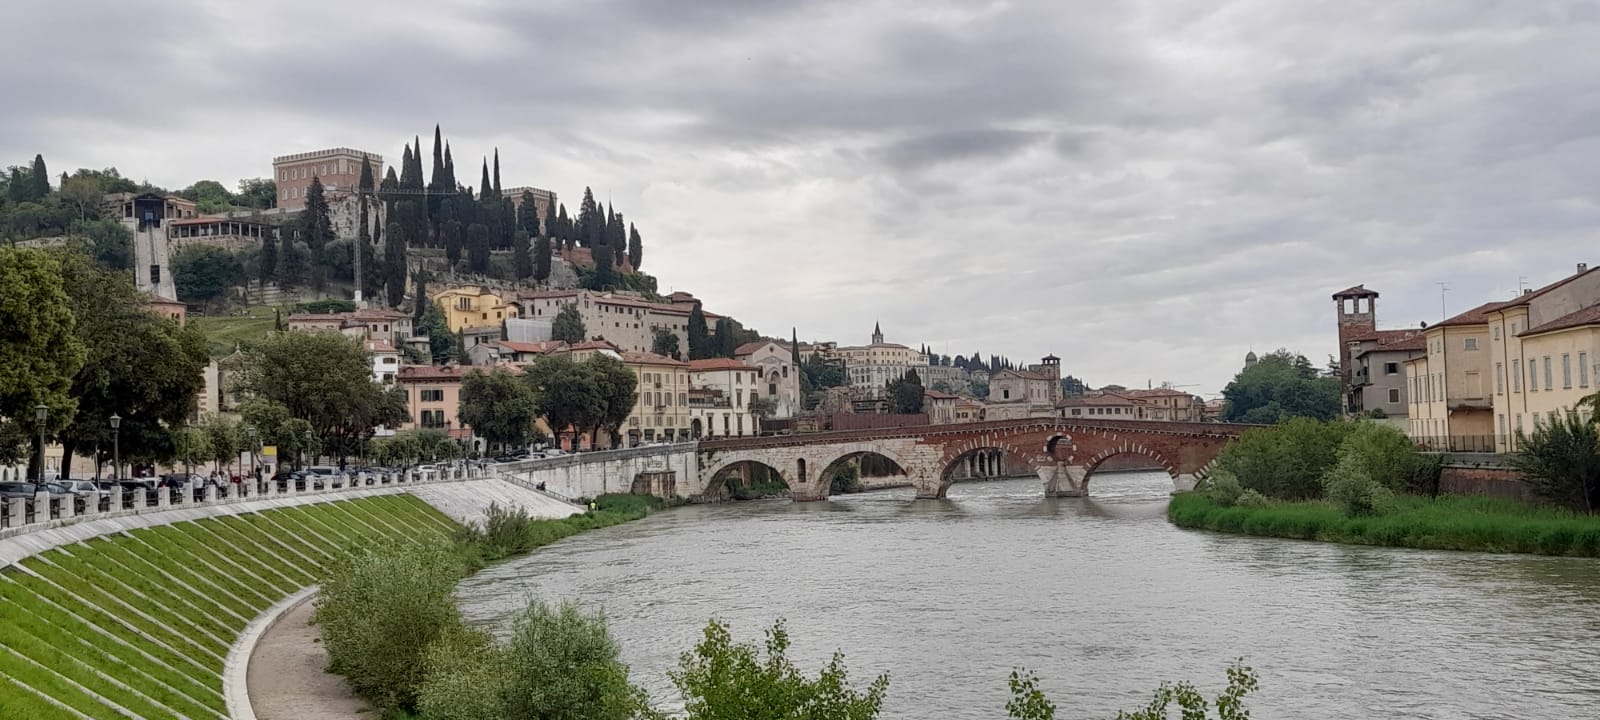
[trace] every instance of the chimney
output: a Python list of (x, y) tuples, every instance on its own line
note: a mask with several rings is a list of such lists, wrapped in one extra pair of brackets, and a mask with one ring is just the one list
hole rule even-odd
[(1523, 295), (1530, 295), (1535, 291), (1531, 288), (1527, 288), (1523, 290)]
[(1581, 274), (1585, 273), (1588, 269), (1587, 263), (1577, 263), (1577, 274)]

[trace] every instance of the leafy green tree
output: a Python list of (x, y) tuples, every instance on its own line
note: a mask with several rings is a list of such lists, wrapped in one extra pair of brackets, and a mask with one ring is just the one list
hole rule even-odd
[(59, 435), (67, 459), (79, 449), (111, 444), (107, 419), (114, 414), (121, 415), (120, 442), (125, 456), (165, 459), (178, 449), (169, 430), (186, 421), (204, 384), (203, 371), (209, 361), (206, 340), (197, 328), (181, 326), (148, 310), (127, 276), (97, 267), (86, 257), (72, 253), (61, 260), (63, 284), (78, 319), (74, 332), (87, 351), (85, 361), (72, 380), (71, 392), (77, 403), (70, 423)]
[[(177, 194), (196, 203), (196, 210), (202, 214), (213, 214), (225, 212), (231, 210), (234, 205), (234, 197), (221, 183), (213, 180), (201, 180), (182, 190)], [(314, 178), (313, 187), (320, 189)]]
[(1071, 375), (1069, 375), (1061, 380), (1062, 391), (1064, 395), (1082, 395), (1086, 392), (1087, 388), (1085, 384), (1082, 380)]
[(293, 289), (304, 283), (308, 278), (310, 250), (305, 244), (294, 240), (294, 232), (283, 232), (281, 236), (280, 248), (277, 254), (277, 263), (276, 278), (279, 286), (286, 290)]
[(1225, 421), (1266, 424), (1277, 423), (1293, 417), (1307, 417), (1322, 420), (1332, 420), (1340, 415), (1339, 379), (1330, 377), (1319, 377), (1315, 369), (1304, 358), (1281, 349), (1261, 358), (1256, 364), (1241, 371), (1223, 391), (1226, 402), (1223, 417)]
[[(277, 274), (279, 247), (279, 242), (273, 235), (267, 234), (273, 231), (266, 231), (263, 235), (259, 258), (257, 263), (258, 275), (257, 279), (263, 286), (267, 283), (275, 280)], [(130, 247), (129, 263), (131, 267), (131, 249)]]
[(651, 352), (660, 355), (672, 358), (676, 360), (681, 360), (681, 351), (678, 334), (666, 328), (656, 328), (652, 334), (652, 345)]
[(487, 273), (491, 254), (490, 240), (491, 232), (489, 227), (482, 223), (475, 223), (467, 227), (466, 236), (466, 245), (469, 267), (476, 273)]
[(92, 246), (91, 253), (97, 263), (109, 270), (127, 270), (132, 268), (133, 260), (132, 232), (119, 222), (111, 220), (91, 220), (74, 223), (71, 231), (88, 239)]
[(552, 339), (570, 344), (581, 343), (587, 339), (587, 332), (580, 313), (576, 304), (569, 304), (562, 307), (552, 322)]
[(863, 692), (850, 686), (843, 655), (837, 651), (815, 679), (809, 679), (786, 656), (791, 643), (783, 621), (778, 621), (766, 633), (764, 648), (751, 643), (734, 643), (726, 625), (712, 619), (695, 649), (680, 656), (678, 670), (668, 673), (683, 698), (687, 720), (745, 720), (749, 718), (812, 718), (832, 720), (870, 720), (879, 714), (889, 683), (887, 672), (876, 677)]
[(1395, 493), (1413, 490), (1413, 479), (1422, 469), (1423, 460), (1410, 439), (1394, 426), (1378, 422), (1356, 421), (1341, 443), (1340, 457), (1349, 456), (1360, 466), (1361, 472), (1385, 488)]
[(407, 251), (407, 237), (402, 225), (398, 221), (388, 223), (385, 233), (383, 260), (383, 277), (387, 303), (390, 308), (398, 308), (404, 300), (407, 271), (406, 255)]
[(49, 174), (41, 154), (36, 154), (28, 176), (28, 199), (37, 200), (44, 200), (50, 193)]
[[(0, 427), (11, 427), (3, 432), (14, 439), (24, 433), (36, 436), (38, 429), (33, 420), (35, 406), (42, 404), (50, 408), (47, 432), (66, 426), (76, 409), (76, 399), (71, 395), (72, 382), (85, 361), (86, 349), (77, 331), (77, 320), (63, 282), (61, 261), (45, 251), (0, 246), (0, 325), (0, 392)], [(0, 456), (14, 454), (15, 446), (8, 441), (11, 452), (0, 446)], [(15, 461), (16, 457), (0, 459)]]
[(475, 370), (466, 374), (461, 382), (459, 416), (462, 423), (470, 427), (475, 435), (484, 438), (494, 449), (526, 445), (533, 431), (537, 412), (532, 389), (505, 368), (495, 368), (487, 372)]
[(1519, 452), (1512, 457), (1513, 464), (1523, 475), (1530, 491), (1537, 497), (1581, 512), (1594, 513), (1600, 506), (1600, 427), (1575, 411), (1569, 411), (1535, 426), (1532, 434), (1518, 433)]
[(339, 455), (354, 454), (374, 427), (392, 420), (393, 406), (380, 386), (371, 380), (370, 359), (360, 343), (337, 333), (325, 332), (287, 332), (272, 334), (243, 347), (243, 361), (236, 377), (238, 389), (253, 396), (282, 405), (292, 417), (306, 420), (324, 448)]
[(248, 178), (237, 181), (238, 191), (232, 198), (234, 204), (248, 208), (261, 210), (275, 208), (277, 204), (277, 190), (275, 181), (270, 178)]
[(704, 315), (698, 302), (696, 303), (690, 312), (687, 322), (687, 334), (689, 360), (706, 359), (715, 356), (715, 348), (711, 341)]
[(574, 433), (572, 446), (577, 447), (577, 433), (600, 425), (604, 420), (608, 402), (593, 373), (582, 365), (564, 356), (545, 356), (534, 363), (524, 372), (524, 378), (533, 390), (537, 406), (558, 440), (561, 434), (570, 430)]
[(1276, 427), (1253, 429), (1242, 434), (1239, 439), (1223, 448), (1217, 458), (1217, 468), (1235, 476), (1242, 486), (1274, 499), (1297, 500), (1316, 499), (1323, 493), (1322, 478), (1338, 459), (1344, 439), (1354, 428), (1354, 422), (1322, 422), (1306, 418), (1295, 418)]
[(921, 382), (920, 378), (914, 370), (907, 370), (903, 377), (888, 383), (887, 392), (897, 414), (919, 414), (923, 412), (925, 389)]
[(181, 250), (172, 257), (171, 266), (178, 299), (187, 302), (207, 303), (225, 295), (229, 289), (244, 282), (246, 278), (243, 266), (236, 254), (217, 246), (201, 245), (192, 245)]
[(416, 334), (428, 337), (431, 358), (433, 363), (444, 363), (454, 358), (454, 335), (449, 329), (447, 319), (439, 305), (420, 298), (419, 302), (425, 306), (422, 320), (415, 325)]
[(248, 438), (239, 422), (220, 414), (212, 414), (203, 421), (199, 429), (206, 437), (206, 445), (210, 452), (208, 459), (212, 461), (220, 468), (225, 470), (238, 460), (240, 454), (250, 448)]
[(602, 720), (633, 720), (646, 705), (643, 692), (629, 684), (628, 667), (620, 660), (620, 648), (610, 636), (603, 614), (589, 613), (570, 601), (553, 607), (535, 599), (518, 619), (502, 658), (508, 679), (503, 692), (502, 718), (562, 718)]
[(617, 359), (603, 354), (594, 354), (581, 363), (583, 369), (593, 377), (596, 387), (604, 401), (600, 415), (595, 423), (592, 438), (600, 438), (602, 432), (607, 433), (613, 446), (620, 442), (620, 428), (636, 406), (637, 400), (638, 380), (636, 374)]

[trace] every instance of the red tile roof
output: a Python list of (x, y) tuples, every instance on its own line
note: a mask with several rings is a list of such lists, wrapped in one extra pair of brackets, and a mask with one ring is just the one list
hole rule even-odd
[(1518, 334), (1518, 337), (1522, 337), (1590, 325), (1600, 324), (1600, 305), (1593, 305), (1529, 329)]
[(1378, 345), (1361, 351), (1357, 356), (1380, 352), (1399, 351), (1422, 351), (1426, 349), (1427, 343), (1426, 337), (1422, 332), (1405, 331), (1411, 334), (1385, 342), (1381, 341)]
[(773, 341), (760, 341), (758, 342), (746, 343), (739, 346), (735, 349), (735, 355), (738, 356), (752, 354), (768, 345), (776, 345), (781, 349), (785, 351), (789, 349), (787, 345)]
[(1336, 299), (1347, 297), (1377, 297), (1380, 293), (1365, 288), (1363, 283), (1333, 294), (1332, 297)]
[(586, 341), (571, 345), (566, 349), (571, 351), (590, 350), (603, 350), (620, 351), (619, 347), (607, 341), (600, 340), (594, 341)]
[(940, 400), (951, 400), (956, 399), (960, 396), (953, 394), (935, 390), (927, 389), (924, 393), (925, 397)]
[(726, 358), (712, 358), (690, 361), (688, 365), (692, 371), (737, 370), (756, 370), (756, 368), (738, 360)]
[(675, 360), (670, 357), (648, 352), (627, 351), (620, 353), (622, 359), (625, 363), (676, 366), (683, 367), (691, 364), (679, 360)]
[(454, 365), (418, 365), (414, 366), (402, 366), (397, 373), (397, 378), (402, 382), (457, 380), (473, 368), (469, 367), (465, 368)]
[(382, 340), (369, 340), (364, 343), (366, 348), (369, 352), (380, 353), (393, 353), (397, 351), (389, 342)]
[(522, 353), (545, 354), (566, 347), (566, 343), (553, 340), (529, 343), (510, 341), (498, 341), (498, 345), (514, 352)]
[(1056, 403), (1056, 407), (1090, 406), (1129, 406), (1139, 404), (1131, 398), (1114, 394), (1102, 394), (1104, 395), (1081, 396), (1068, 397)]
[(1477, 325), (1487, 323), (1487, 313), (1512, 305), (1518, 304), (1519, 301), (1503, 302), (1489, 302), (1445, 320), (1431, 327), (1450, 326)]
[(1375, 330), (1346, 337), (1347, 341), (1375, 341), (1381, 344), (1399, 341), (1411, 336), (1421, 334), (1423, 330), (1406, 328), (1394, 330)]

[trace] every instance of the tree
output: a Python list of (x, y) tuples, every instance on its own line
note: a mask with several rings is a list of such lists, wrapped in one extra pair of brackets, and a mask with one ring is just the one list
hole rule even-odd
[(652, 345), (651, 352), (660, 355), (670, 357), (676, 360), (681, 360), (681, 352), (678, 335), (669, 329), (662, 327), (654, 330), (652, 334)]
[(587, 289), (602, 291), (613, 288), (616, 282), (616, 278), (613, 268), (613, 253), (610, 247), (600, 243), (590, 246), (592, 260), (594, 261), (594, 272)]
[(529, 441), (537, 414), (532, 389), (505, 368), (495, 368), (487, 372), (475, 370), (466, 374), (461, 382), (459, 415), (461, 422), (471, 428), (474, 434), (485, 439), (493, 447), (524, 446)]
[(238, 180), (238, 191), (232, 200), (238, 205), (248, 208), (261, 210), (275, 208), (277, 200), (276, 182), (270, 178), (249, 178)]
[(180, 196), (195, 202), (197, 211), (203, 214), (213, 214), (225, 212), (232, 209), (234, 205), (233, 195), (220, 182), (213, 180), (201, 180), (178, 192)]
[(533, 250), (533, 271), (532, 276), (535, 281), (539, 283), (547, 282), (550, 276), (552, 264), (552, 249), (551, 238), (547, 235), (541, 235), (534, 241)]
[(313, 252), (319, 252), (324, 245), (333, 241), (336, 237), (332, 227), (330, 209), (324, 194), (324, 189), (319, 177), (313, 176), (306, 195), (306, 202), (299, 218), (299, 228), (302, 241), (306, 242)]
[(1253, 490), (1269, 498), (1299, 501), (1321, 497), (1323, 490), (1322, 478), (1338, 459), (1345, 439), (1354, 428), (1355, 423), (1318, 421), (1307, 418), (1293, 418), (1278, 426), (1248, 430), (1219, 453), (1216, 462), (1218, 470), (1233, 475), (1244, 488)]
[(491, 256), (490, 239), (490, 229), (487, 225), (480, 223), (475, 223), (467, 227), (467, 247), (469, 267), (476, 273), (487, 273)]
[(587, 331), (576, 304), (567, 304), (559, 311), (552, 324), (552, 339), (572, 344), (581, 343), (587, 339)]
[(637, 272), (640, 268), (642, 260), (642, 248), (640, 236), (636, 228), (630, 222), (627, 249), (629, 265)]
[(696, 302), (690, 313), (687, 322), (687, 335), (689, 359), (694, 360), (710, 358), (715, 355), (715, 349), (711, 342), (704, 315), (698, 302)]
[[(1191, 682), (1184, 681), (1175, 685), (1164, 683), (1153, 693), (1151, 701), (1145, 706), (1131, 713), (1119, 710), (1115, 720), (1166, 720), (1170, 718), (1169, 707), (1176, 702), (1183, 720), (1208, 720), (1210, 707), (1215, 707), (1217, 720), (1248, 720), (1250, 714), (1243, 701), (1248, 694), (1257, 690), (1259, 686), (1255, 672), (1240, 661), (1227, 668), (1228, 686), (1212, 702), (1208, 702)], [(1054, 720), (1056, 707), (1037, 687), (1037, 677), (1031, 672), (1013, 671), (1008, 682), (1012, 698), (1006, 705), (1008, 716), (1014, 720)]]
[(276, 278), (278, 262), (279, 242), (269, 231), (264, 231), (258, 263), (258, 280), (263, 286)]
[(842, 653), (836, 652), (814, 680), (804, 676), (786, 656), (791, 641), (781, 619), (766, 631), (764, 649), (752, 643), (733, 643), (727, 625), (712, 619), (694, 649), (680, 656), (678, 670), (668, 673), (682, 696), (687, 720), (732, 720), (736, 718), (826, 718), (830, 720), (870, 720), (878, 715), (889, 684), (887, 672), (876, 677), (863, 692), (850, 687)]
[(732, 318), (722, 317), (716, 321), (715, 332), (712, 344), (713, 348), (712, 357), (733, 358), (739, 343), (738, 333)]
[(375, 425), (383, 424), (390, 408), (380, 386), (371, 380), (370, 358), (359, 342), (336, 333), (320, 332), (284, 332), (270, 335), (245, 346), (243, 361), (236, 376), (237, 390), (283, 406), (292, 417), (306, 420), (325, 447), (340, 455), (353, 454)]
[(1340, 414), (1339, 383), (1338, 378), (1322, 377), (1303, 358), (1281, 349), (1261, 358), (1256, 364), (1241, 371), (1223, 391), (1226, 402), (1223, 415), (1225, 421), (1267, 424), (1281, 422), (1293, 417), (1308, 417), (1323, 420), (1335, 419)]
[(606, 409), (606, 400), (592, 373), (566, 356), (544, 356), (526, 370), (523, 377), (533, 391), (537, 406), (558, 440), (563, 432), (573, 430), (573, 448), (577, 447), (577, 433), (600, 424)]
[(638, 380), (637, 375), (619, 360), (605, 354), (594, 354), (583, 361), (584, 370), (594, 378), (595, 385), (603, 400), (602, 411), (594, 424), (595, 432), (591, 437), (598, 438), (601, 432), (607, 432), (613, 446), (618, 442), (620, 428), (632, 412), (638, 401), (637, 390)]
[[(86, 349), (76, 331), (77, 321), (63, 283), (61, 261), (41, 250), (0, 247), (0, 326), (0, 386), (0, 430), (13, 439), (25, 433), (37, 437), (34, 408), (41, 403), (50, 409), (46, 432), (65, 426), (77, 406), (70, 393), (72, 381), (85, 361)], [(15, 446), (9, 441), (0, 448), (0, 456), (14, 454)], [(19, 459), (0, 457), (0, 461)]]
[(1061, 380), (1062, 391), (1064, 395), (1083, 395), (1087, 388), (1082, 380), (1071, 375), (1069, 375)]
[(297, 287), (307, 279), (308, 259), (311, 253), (305, 244), (294, 241), (292, 232), (283, 232), (277, 258), (276, 278), (280, 287), (287, 290)]
[(1523, 474), (1529, 489), (1535, 496), (1578, 511), (1593, 513), (1600, 507), (1600, 427), (1575, 411), (1570, 411), (1536, 425), (1532, 434), (1518, 433), (1519, 452), (1513, 456), (1513, 464)]
[(461, 221), (451, 219), (443, 224), (440, 231), (442, 236), (448, 264), (452, 268), (460, 262), (465, 242), (465, 227)]
[[(205, 337), (195, 327), (184, 327), (147, 309), (128, 276), (97, 267), (86, 257), (74, 254), (62, 257), (62, 279), (77, 321), (74, 332), (87, 351), (84, 364), (72, 378), (71, 394), (77, 402), (70, 424), (59, 434), (66, 458), (71, 458), (79, 448), (108, 447), (112, 441), (107, 419), (113, 414), (121, 415), (120, 441), (125, 458), (168, 459), (179, 449), (170, 429), (182, 424), (194, 409), (194, 399), (204, 387), (203, 371), (209, 360)], [(63, 467), (63, 477), (71, 469)]]
[(92, 220), (73, 223), (72, 232), (87, 237), (92, 245), (92, 254), (96, 262), (107, 269), (116, 270), (127, 270), (132, 268), (133, 262), (132, 232), (119, 222), (111, 220)]
[(418, 302), (424, 306), (422, 320), (415, 325), (415, 333), (428, 337), (431, 360), (435, 363), (445, 363), (454, 357), (454, 334), (448, 329), (448, 322), (441, 308), (436, 304), (419, 297)]
[(913, 370), (907, 370), (902, 377), (889, 383), (887, 387), (887, 392), (897, 414), (919, 414), (923, 412), (925, 390), (917, 373)]
[(513, 262), (516, 279), (525, 280), (533, 276), (535, 271), (533, 258), (529, 245), (529, 233), (523, 229), (519, 229), (514, 233), (513, 242)]
[(36, 154), (28, 176), (28, 199), (44, 200), (50, 193), (49, 175), (42, 154)]
[(407, 249), (407, 238), (402, 225), (397, 221), (392, 221), (387, 224), (383, 258), (383, 275), (387, 303), (390, 308), (398, 308), (404, 301), (407, 267), (406, 259)]
[(246, 280), (243, 266), (236, 254), (217, 246), (201, 245), (192, 245), (181, 250), (171, 258), (171, 268), (178, 299), (187, 302), (207, 303), (222, 296), (232, 287)]
[(220, 414), (212, 414), (199, 427), (207, 439), (207, 446), (210, 452), (208, 457), (220, 468), (225, 469), (238, 459), (240, 454), (249, 448), (249, 440), (239, 423)]

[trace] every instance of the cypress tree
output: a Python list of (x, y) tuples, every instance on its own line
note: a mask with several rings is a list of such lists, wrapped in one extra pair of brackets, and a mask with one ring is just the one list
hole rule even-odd
[(426, 287), (427, 272), (420, 270), (415, 274), (416, 291), (413, 312), (413, 325), (415, 333), (420, 333), (420, 328), (429, 303)]
[(411, 185), (412, 161), (411, 145), (407, 144), (404, 149), (400, 166), (400, 174), (397, 189), (409, 189)]
[(427, 204), (429, 217), (436, 229), (438, 223), (445, 192), (450, 189), (445, 184), (446, 178), (440, 125), (436, 124), (432, 153), (432, 166), (430, 180), (427, 187), (428, 193)]
[(301, 212), (299, 227), (302, 236), (314, 255), (319, 253), (324, 246), (335, 239), (330, 217), (330, 209), (325, 197), (324, 187), (319, 178), (314, 176), (307, 191), (305, 208)]
[(559, 204), (558, 221), (558, 227), (556, 231), (561, 237), (563, 246), (568, 250), (573, 249), (575, 243), (571, 220), (568, 216), (563, 203)]
[(606, 290), (614, 284), (613, 255), (609, 247), (602, 244), (590, 247), (595, 269), (592, 290)]
[(529, 235), (526, 230), (520, 229), (515, 231), (513, 242), (513, 255), (515, 276), (519, 280), (524, 280), (534, 275), (534, 267), (532, 255), (529, 245)]
[(607, 226), (607, 244), (612, 250), (614, 254), (614, 263), (619, 266), (623, 265), (627, 258), (627, 235), (623, 223), (621, 214), (612, 211)]
[(498, 148), (496, 147), (493, 152), (493, 184), (494, 198), (498, 200), (503, 198), (503, 188), (501, 183), (500, 164), (498, 154)]
[(305, 279), (305, 260), (295, 245), (295, 233), (291, 228), (288, 232), (280, 232), (280, 246), (278, 256), (277, 280), (280, 287), (287, 291), (296, 287)]
[(578, 214), (576, 231), (578, 244), (584, 247), (591, 247), (599, 236), (602, 219), (590, 188), (586, 186)]
[(536, 231), (535, 235), (553, 236), (557, 234), (558, 230), (556, 212), (556, 203), (550, 202), (545, 206), (540, 233)]
[(265, 285), (276, 277), (279, 241), (275, 235), (264, 235), (259, 259), (258, 274), (258, 279), (264, 289)]
[(537, 205), (531, 191), (524, 191), (519, 198), (519, 202), (517, 206), (517, 228), (527, 232), (531, 238), (540, 234), (540, 220)]
[(469, 267), (473, 272), (482, 274), (487, 272), (489, 266), (490, 254), (489, 228), (481, 223), (476, 223), (468, 226), (466, 233), (466, 245)]
[(705, 359), (711, 356), (711, 345), (705, 318), (699, 303), (697, 302), (692, 309), (687, 322), (687, 333), (689, 360)]
[(630, 222), (627, 247), (628, 263), (636, 272), (640, 270), (640, 266), (642, 259), (642, 251), (641, 238), (635, 227)]
[(534, 280), (540, 283), (546, 282), (550, 276), (552, 257), (552, 245), (551, 238), (547, 235), (541, 235), (534, 241), (533, 252), (533, 261), (534, 265), (533, 274)]
[(489, 171), (488, 161), (486, 157), (483, 162), (482, 172), (481, 187), (479, 194), (480, 203), (491, 197), (493, 192)]
[(461, 258), (463, 247), (463, 223), (453, 219), (446, 222), (441, 229), (441, 233), (444, 237), (443, 241), (449, 266), (453, 270)]
[(733, 358), (737, 349), (736, 334), (736, 329), (731, 318), (723, 317), (718, 319), (715, 326), (714, 357)]
[(792, 327), (791, 352), (791, 364), (798, 370), (801, 365), (801, 359), (800, 352), (798, 347), (797, 330)]
[(49, 181), (49, 177), (45, 162), (41, 154), (36, 154), (29, 175), (29, 200), (36, 201), (42, 200), (48, 196), (51, 190)]
[(386, 239), (383, 260), (383, 275), (387, 303), (390, 308), (397, 308), (402, 304), (405, 292), (406, 273), (407, 232), (399, 220), (392, 220), (387, 224)]

